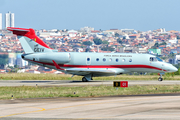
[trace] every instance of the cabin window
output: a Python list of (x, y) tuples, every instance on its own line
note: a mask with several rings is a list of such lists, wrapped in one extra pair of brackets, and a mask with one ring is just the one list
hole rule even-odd
[(104, 63), (106, 60), (104, 57), (103, 59)]
[(90, 61), (90, 58), (87, 58), (87, 61)]
[(125, 59), (123, 57), (122, 62), (125, 62)]
[(109, 61), (112, 61), (112, 58), (110, 58)]
[(116, 62), (120, 61), (118, 60), (120, 59), (116, 58)]
[(132, 62), (132, 59), (129, 59), (129, 62)]
[(99, 58), (96, 58), (96, 61), (99, 61)]

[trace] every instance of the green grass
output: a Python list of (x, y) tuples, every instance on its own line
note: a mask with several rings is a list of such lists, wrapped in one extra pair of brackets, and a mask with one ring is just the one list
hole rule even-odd
[[(81, 80), (82, 78), (82, 76), (74, 76), (72, 79), (71, 76), (73, 75), (59, 74), (39, 74), (23, 73), (7, 73), (5, 74), (0, 74), (0, 80)], [(118, 75), (115, 77), (116, 76), (100, 77), (95, 77), (92, 79), (97, 80), (157, 80), (159, 76), (157, 75)], [(180, 75), (178, 75), (172, 76), (167, 74), (163, 76), (164, 80), (180, 80)]]
[[(0, 87), (0, 99), (11, 99), (12, 94), (14, 97), (14, 99), (31, 98), (45, 98), (64, 97), (94, 97), (103, 96), (122, 95), (129, 95), (148, 94), (168, 93), (180, 93), (180, 85), (165, 85), (167, 86), (160, 85), (140, 86), (130, 86), (127, 88), (119, 88), (117, 89), (111, 86), (106, 86), (100, 85), (102, 86), (95, 86), (75, 87), (32, 87), (28, 86), (10, 87)], [(157, 91), (156, 89), (157, 87)]]

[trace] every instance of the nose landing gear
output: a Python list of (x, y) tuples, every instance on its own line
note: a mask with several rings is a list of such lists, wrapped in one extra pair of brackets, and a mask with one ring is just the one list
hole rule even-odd
[(163, 81), (162, 74), (163, 73), (157, 73), (161, 76), (158, 78), (158, 81)]

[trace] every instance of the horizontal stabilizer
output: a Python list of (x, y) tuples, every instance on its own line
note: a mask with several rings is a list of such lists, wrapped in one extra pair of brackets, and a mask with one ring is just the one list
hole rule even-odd
[(23, 36), (27, 34), (29, 31), (30, 33), (30, 29), (21, 28), (9, 27), (6, 29), (13, 32), (13, 34), (15, 34), (19, 36)]
[(24, 31), (29, 32), (29, 29), (21, 28), (11, 27), (7, 27), (7, 30), (12, 31)]

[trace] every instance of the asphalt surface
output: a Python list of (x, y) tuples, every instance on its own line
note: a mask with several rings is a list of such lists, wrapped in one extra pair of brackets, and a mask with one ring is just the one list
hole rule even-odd
[[(96, 86), (94, 85), (113, 85), (113, 81), (112, 80), (110, 81), (93, 81), (87, 82), (77, 81), (61, 80), (0, 80), (0, 86), (24, 86), (22, 85), (27, 86), (37, 86), (35, 85), (42, 86), (79, 86), (92, 85)], [(132, 80), (128, 81), (129, 86), (134, 85), (168, 85), (179, 84), (180, 86), (180, 81), (176, 81), (172, 80), (168, 81), (169, 80), (161, 81), (161, 82), (157, 80), (153, 81), (154, 80), (148, 80), (150, 81), (146, 80), (142, 81), (135, 80)]]
[[(0, 100), (0, 119), (9, 120), (9, 119), (18, 120), (27, 120), (31, 119), (38, 120), (43, 120), (66, 119), (151, 119), (168, 119), (166, 120), (173, 119), (180, 119), (180, 94), (171, 94), (141, 95), (121, 96), (101, 97), (79, 98), (63, 98), (29, 99), (7, 100)], [(68, 81), (37, 81), (0, 81), (0, 86), (20, 86), (22, 85), (33, 86), (37, 84), (40, 86), (53, 86), (55, 85), (60, 86), (65, 85), (69, 86), (89, 85), (99, 85), (103, 84), (112, 85), (113, 81), (96, 81), (92, 82)], [(180, 84), (180, 81), (165, 81), (161, 82), (157, 81), (129, 81), (129, 85), (146, 85), (159, 84), (163, 85), (176, 84)]]
[(168, 119), (166, 120), (173, 119), (180, 119), (180, 94), (168, 94), (166, 95), (151, 95), (123, 96), (106, 97), (90, 98), (62, 98), (40, 99), (35, 99), (13, 100), (0, 100), (0, 119), (26, 120), (27, 119), (42, 120), (46, 119), (50, 120), (57, 119), (154, 119)]

